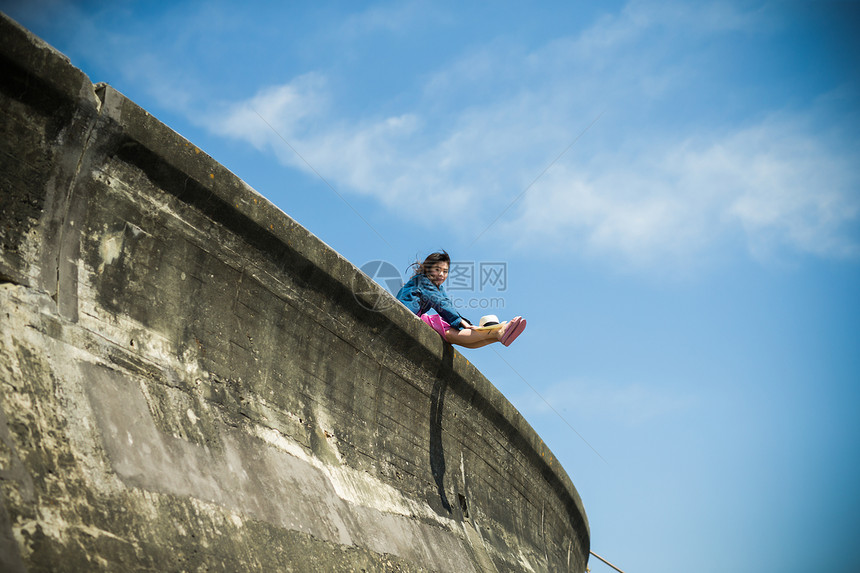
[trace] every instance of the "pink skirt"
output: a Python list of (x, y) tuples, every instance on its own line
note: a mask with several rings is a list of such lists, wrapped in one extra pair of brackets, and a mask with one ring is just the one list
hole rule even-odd
[(440, 316), (435, 314), (433, 315), (423, 314), (419, 318), (434, 329), (444, 340), (446, 330), (452, 328), (450, 324), (443, 320)]

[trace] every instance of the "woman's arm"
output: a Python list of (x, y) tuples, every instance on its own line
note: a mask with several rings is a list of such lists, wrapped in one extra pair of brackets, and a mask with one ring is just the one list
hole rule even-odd
[(447, 294), (425, 277), (422, 276), (417, 282), (421, 292), (422, 303), (422, 307), (426, 306), (435, 310), (445, 322), (456, 328), (463, 326), (471, 326), (471, 324), (456, 311), (450, 298)]

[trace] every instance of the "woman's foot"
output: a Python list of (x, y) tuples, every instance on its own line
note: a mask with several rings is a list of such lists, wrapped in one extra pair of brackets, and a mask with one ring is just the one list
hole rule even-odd
[(499, 340), (503, 345), (508, 346), (523, 332), (526, 326), (526, 320), (519, 316), (517, 316), (504, 326), (505, 327), (498, 332), (500, 333)]

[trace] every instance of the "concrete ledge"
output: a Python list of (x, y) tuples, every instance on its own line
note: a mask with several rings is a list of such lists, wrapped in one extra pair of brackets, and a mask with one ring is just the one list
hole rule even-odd
[(372, 280), (214, 160), (111, 87), (93, 84), (58, 53), (3, 16), (0, 21), (3, 115), (0, 284), (0, 435), (7, 460), (0, 482), (6, 515), (0, 514), (0, 564), (31, 569), (73, 565), (90, 570), (135, 569), (206, 566), (216, 571), (275, 569), (445, 571), (584, 571), (590, 535), (581, 501), (571, 481), (532, 428), (484, 376)]

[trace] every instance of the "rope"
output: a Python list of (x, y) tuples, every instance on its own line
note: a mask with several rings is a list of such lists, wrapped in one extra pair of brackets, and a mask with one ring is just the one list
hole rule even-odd
[(602, 557), (598, 555), (592, 551), (590, 551), (590, 554), (597, 558), (601, 561), (607, 565), (620, 573), (624, 573), (623, 571)]

